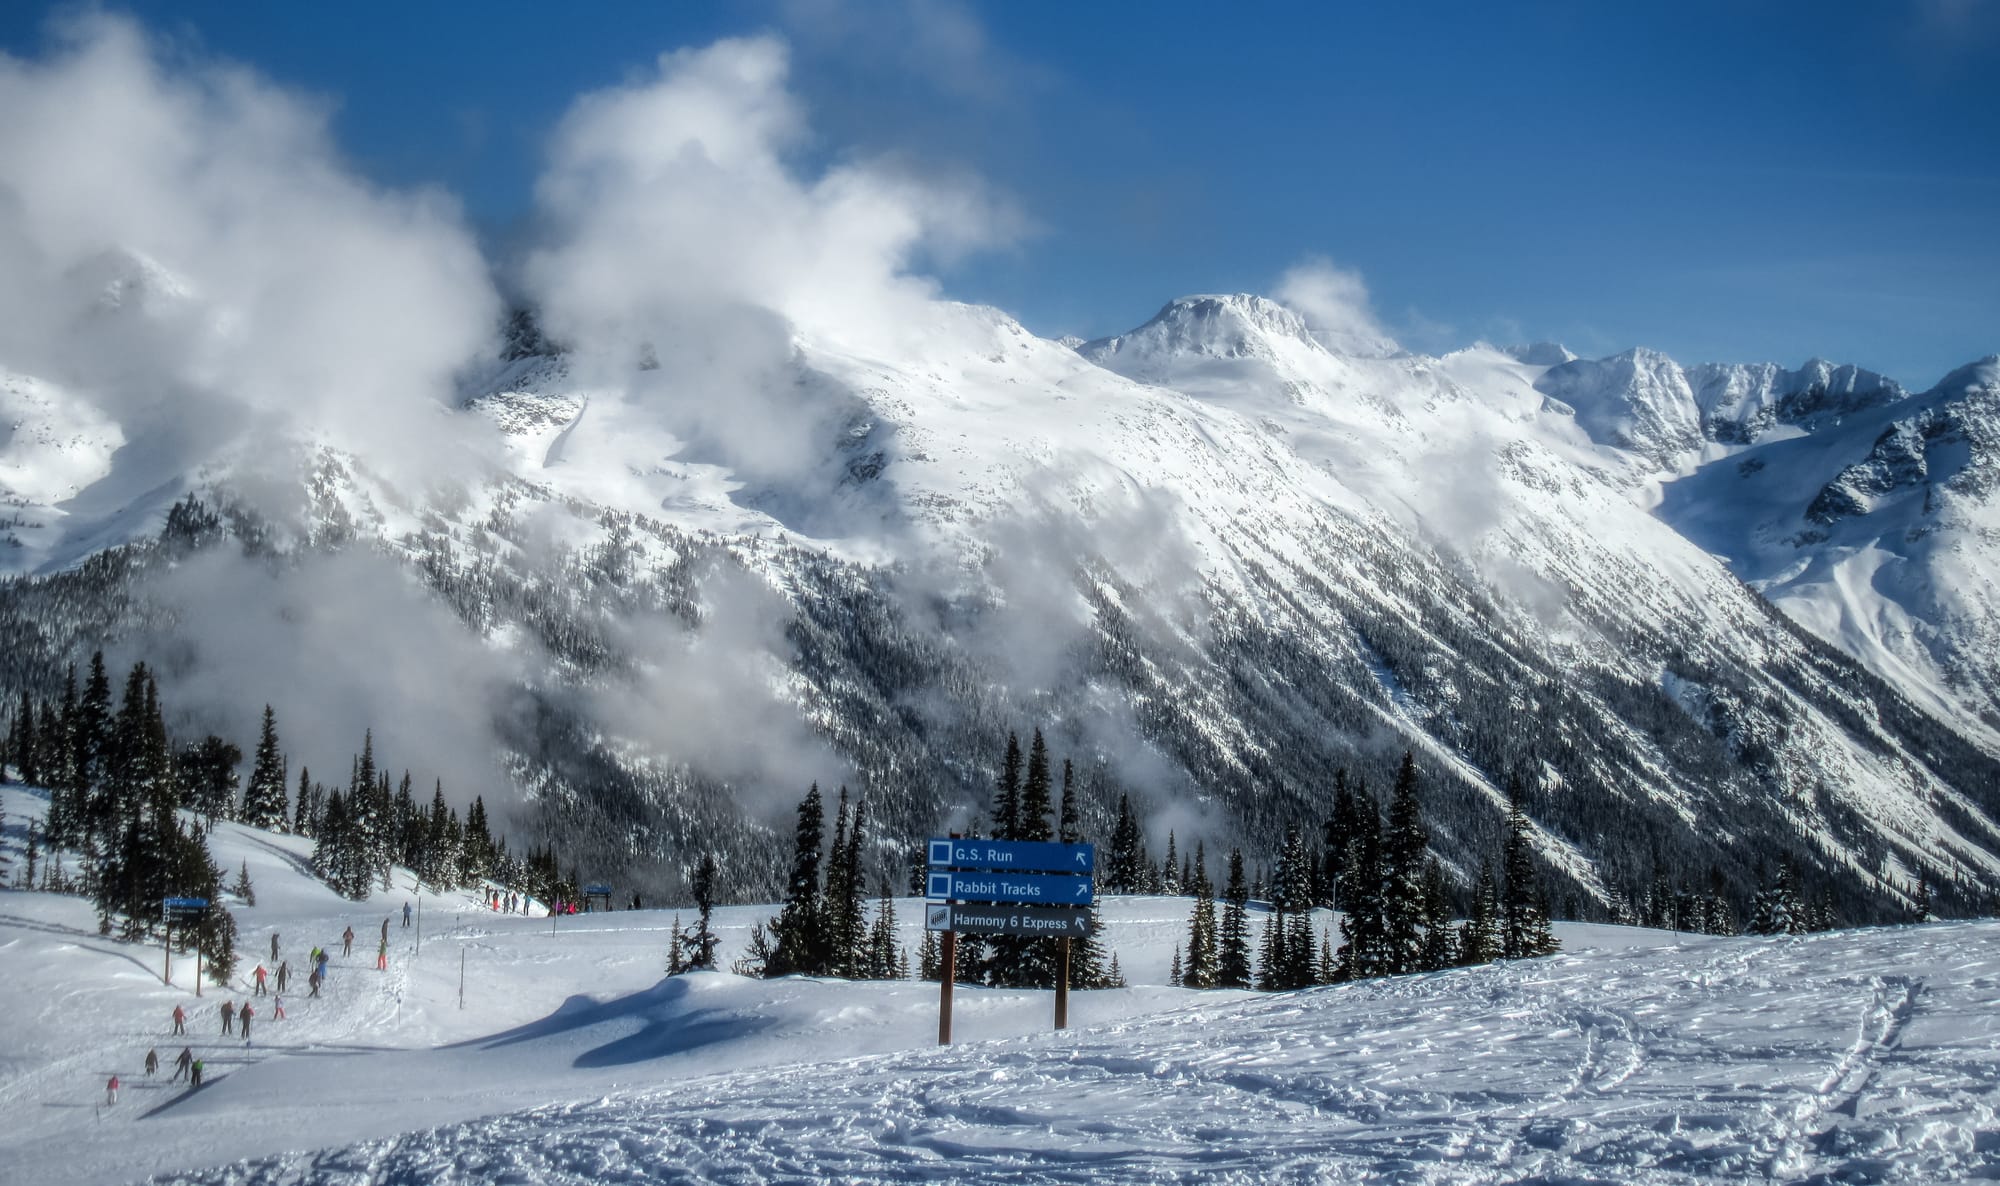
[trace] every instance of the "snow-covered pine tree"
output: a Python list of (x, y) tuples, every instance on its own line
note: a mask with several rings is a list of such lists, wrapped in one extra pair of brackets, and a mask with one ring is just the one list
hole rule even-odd
[(309, 837), (314, 835), (316, 823), (313, 807), (313, 799), (308, 768), (302, 765), (297, 794), (296, 811), (291, 827), (292, 834)]
[(1803, 934), (1810, 929), (1805, 913), (1805, 904), (1795, 885), (1795, 879), (1789, 861), (1782, 860), (1777, 863), (1775, 876), (1767, 872), (1753, 904), (1748, 933), (1758, 935)]
[(936, 932), (926, 928), (919, 946), (918, 971), (919, 979), (932, 982), (941, 980), (941, 951)]
[(1391, 800), (1387, 825), (1383, 833), (1383, 888), (1389, 975), (1405, 973), (1423, 968), (1423, 934), (1426, 902), (1424, 880), (1428, 836), (1422, 822), (1413, 754), (1404, 752)]
[(1165, 855), (1160, 866), (1157, 892), (1172, 895), (1179, 895), (1183, 890), (1177, 852), (1177, 841), (1174, 831), (1170, 829)]
[(1285, 916), (1273, 910), (1266, 917), (1262, 930), (1255, 988), (1264, 991), (1281, 991), (1285, 986), (1289, 975), (1286, 947), (1288, 937)]
[(1240, 846), (1232, 850), (1218, 928), (1216, 986), (1228, 988), (1248, 988), (1251, 984), (1250, 940), (1247, 913), (1249, 893)]
[(766, 961), (764, 975), (774, 977), (795, 974), (821, 974), (827, 945), (822, 929), (820, 870), (824, 825), (822, 798), (815, 782), (797, 808), (792, 869), (780, 914), (770, 924), (776, 939), (772, 956)]
[(716, 949), (720, 941), (713, 929), (713, 914), (716, 902), (718, 866), (713, 853), (705, 850), (691, 881), (691, 891), (698, 913), (695, 929), (683, 940), (687, 970), (713, 970), (716, 966)]
[(1288, 932), (1285, 943), (1284, 988), (1289, 989), (1308, 987), (1316, 982), (1318, 965), (1315, 934), (1309, 912), (1302, 912), (1288, 917)]
[(1174, 947), (1169, 970), (1169, 985), (1179, 987), (1183, 985), (1183, 966), (1181, 945), (1177, 942)]
[(1341, 924), (1342, 945), (1338, 962), (1338, 976), (1343, 982), (1392, 974), (1393, 968), (1384, 890), (1382, 841), (1379, 817), (1372, 801), (1359, 794), (1361, 805), (1357, 818), (1353, 858), (1342, 893), (1343, 912)]
[(1216, 986), (1218, 975), (1217, 929), (1213, 886), (1202, 869), (1193, 868), (1195, 903), (1191, 918), (1182, 982), (1186, 987), (1207, 989)]
[(1142, 830), (1131, 809), (1128, 795), (1121, 792), (1117, 819), (1110, 839), (1104, 886), (1108, 892), (1127, 893), (1141, 892), (1144, 861)]
[(1525, 810), (1525, 790), (1518, 776), (1510, 776), (1508, 788), (1507, 836), (1503, 847), (1501, 896), (1500, 900), (1501, 956), (1508, 959), (1530, 958), (1552, 953), (1559, 948), (1550, 928), (1539, 880), (1535, 873), (1529, 838), (1529, 826)]
[(1457, 962), (1458, 946), (1457, 937), (1452, 928), (1452, 902), (1443, 867), (1434, 855), (1426, 858), (1423, 882), (1423, 932), (1417, 970), (1434, 971), (1451, 967)]
[(239, 899), (247, 906), (255, 906), (255, 892), (247, 868), (247, 859), (240, 863), (238, 877), (231, 887), (230, 892)]
[(280, 748), (273, 707), (267, 703), (264, 708), (259, 737), (253, 760), (253, 767), (244, 790), (242, 818), (249, 826), (271, 830), (282, 830), (286, 825), (287, 792), (283, 770), (284, 758)]
[(997, 777), (992, 822), (992, 834), (995, 839), (1019, 839), (1018, 831), (1021, 802), (1023, 756), (1015, 733), (1010, 731), (1000, 773)]
[(1490, 865), (1482, 863), (1478, 879), (1474, 888), (1468, 917), (1459, 927), (1455, 960), (1459, 965), (1474, 965), (1492, 960), (1497, 955), (1497, 896)]
[(680, 915), (677, 911), (671, 924), (669, 947), (665, 974), (670, 977), (679, 976), (689, 969), (683, 951), (682, 933)]
[(896, 938), (896, 924), (893, 899), (888, 881), (884, 877), (880, 881), (874, 919), (869, 933), (867, 974), (871, 979), (884, 980), (899, 979), (898, 966), (904, 963)]

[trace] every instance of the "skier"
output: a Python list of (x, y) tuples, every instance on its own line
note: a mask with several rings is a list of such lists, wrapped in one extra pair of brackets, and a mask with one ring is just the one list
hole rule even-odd
[(193, 1058), (190, 1047), (184, 1046), (183, 1050), (176, 1058), (176, 1071), (173, 1082), (178, 1082), (188, 1076), (193, 1062)]
[(308, 985), (309, 983), (309, 998), (318, 997), (321, 984), (321, 978), (319, 972), (315, 971), (309, 974)]
[(412, 906), (407, 900), (402, 909), (402, 924), (405, 929), (411, 926), (412, 912)]
[(286, 990), (289, 978), (288, 962), (280, 962), (276, 976), (276, 990), (280, 995)]
[(271, 936), (270, 955), (272, 962), (278, 961), (279, 943), (279, 934), (274, 931)]
[(274, 1020), (281, 1020), (285, 1018), (285, 1013), (283, 1003), (282, 995), (278, 995), (274, 997)]
[(148, 1078), (154, 1077), (158, 1072), (159, 1061), (156, 1049), (149, 1049), (145, 1059), (145, 1072)]
[(238, 1018), (245, 1046), (249, 1044), (251, 1032), (251, 1022), (254, 1016), (254, 1012), (250, 1004), (246, 1003), (241, 1010)]
[(322, 982), (327, 980), (330, 957), (329, 953), (322, 951), (319, 956), (317, 968), (317, 972)]
[(378, 948), (378, 952), (377, 969), (386, 972), (388, 943), (386, 937), (381, 942)]
[(268, 995), (266, 986), (267, 974), (265, 967), (261, 964), (255, 968), (253, 975), (255, 982), (255, 995), (259, 996)]
[(220, 1006), (220, 1013), (222, 1025), (222, 1034), (227, 1035), (233, 1034), (233, 1021), (235, 1014), (235, 1009), (233, 1002), (227, 1001)]
[(106, 1105), (116, 1105), (117, 1097), (120, 1084), (117, 1076), (115, 1073), (108, 1079)]
[(172, 1018), (173, 1026), (172, 1035), (184, 1035), (186, 1015), (184, 1010), (180, 1005), (176, 1005), (173, 1011)]
[(381, 927), (381, 941), (386, 947), (390, 922), (390, 918), (385, 917)]
[(202, 1060), (197, 1059), (192, 1062), (191, 1069), (191, 1087), (197, 1089), (202, 1085), (204, 1064)]
[(350, 956), (354, 935), (352, 927), (348, 925), (343, 932), (343, 957)]

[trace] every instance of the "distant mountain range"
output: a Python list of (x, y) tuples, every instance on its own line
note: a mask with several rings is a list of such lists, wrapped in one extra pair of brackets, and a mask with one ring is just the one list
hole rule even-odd
[[(2000, 511), (1993, 506), (2000, 357), (1972, 364), (1921, 394), (1854, 366), (1697, 365), (1641, 349), (1593, 362), (1548, 344), (1424, 357), (1336, 338), (1260, 296), (1182, 297), (1132, 332), (1092, 342), (1048, 342), (993, 309), (932, 301), (891, 352), (793, 335), (748, 384), (704, 386), (671, 350), (626, 360), (579, 359), (517, 315), (497, 356), (467, 374), (462, 404), (438, 415), (464, 455), (416, 476), (319, 433), (165, 432), (55, 378), (0, 370), (0, 485), (6, 504), (0, 623), (25, 641), (0, 666), (1, 692), (52, 691), (62, 662), (101, 640), (160, 656), (189, 701), (247, 731), (265, 698), (305, 732), (358, 713), (391, 734), (447, 697), (467, 704), (449, 733), (406, 729), (403, 757), (512, 783), (524, 832), (560, 840), (578, 861), (672, 893), (694, 847), (717, 847), (742, 892), (777, 888), (779, 812), (814, 778), (866, 791), (880, 867), (898, 868), (903, 843), (983, 811), (1006, 731), (1041, 726), (1081, 780), (1100, 836), (1122, 793), (1148, 810), (1156, 845), (1248, 841), (1257, 860), (1291, 825), (1318, 827), (1339, 769), (1381, 791), (1405, 748), (1418, 754), (1438, 846), (1462, 886), (1495, 854), (1505, 784), (1523, 778), (1560, 911), (1614, 912), (1660, 878), (1747, 893), (1771, 862), (1785, 857), (1849, 919), (1898, 917), (1920, 880), (1965, 903), (2000, 888)], [(369, 631), (302, 608), (345, 587), (313, 566), (321, 556), (364, 558), (422, 594), (410, 645), (456, 656), (384, 675), (356, 708), (310, 678), (220, 679), (249, 666), (211, 611), (232, 596), (287, 603), (255, 661), (286, 671), (288, 629)], [(108, 315), (150, 318), (177, 299), (172, 281), (135, 269), (100, 278)], [(218, 538), (151, 543), (169, 506), (192, 493), (222, 513)]]

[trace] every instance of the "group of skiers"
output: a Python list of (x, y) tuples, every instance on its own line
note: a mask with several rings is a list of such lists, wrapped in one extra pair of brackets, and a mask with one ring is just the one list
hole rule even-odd
[(505, 913), (526, 912), (526, 903), (522, 896), (512, 891), (503, 892), (490, 887), (487, 892), (487, 904), (490, 910)]
[[(189, 1081), (192, 1088), (202, 1087), (205, 1065), (202, 1059), (194, 1057), (191, 1047), (185, 1046), (175, 1060), (175, 1073), (171, 1082)], [(114, 1073), (109, 1078), (106, 1088), (106, 1105), (116, 1105), (121, 1084), (118, 1075)], [(159, 1072), (159, 1057), (156, 1049), (149, 1049), (144, 1060), (145, 1075), (150, 1079)], [(181, 1010), (176, 1007), (176, 1026), (182, 1024)]]
[[(271, 936), (270, 961), (277, 966), (274, 974), (260, 963), (251, 974), (253, 997), (272, 997), (271, 1020), (285, 1020), (284, 995), (291, 977), (289, 962), (279, 959), (280, 937), (275, 931)], [(240, 1034), (246, 1046), (250, 1043), (252, 1024), (258, 1014), (248, 1000), (239, 1005), (232, 999), (219, 1005), (221, 1032), (225, 1037)], [(204, 1064), (185, 1046), (175, 1061), (176, 1072), (171, 1082), (189, 1081), (193, 1089), (202, 1086)], [(327, 978), (330, 953), (316, 945), (310, 951), (309, 997), (318, 997)], [(172, 1012), (172, 1036), (186, 1036), (186, 1009), (177, 1003)], [(386, 971), (389, 919), (383, 919), (377, 967)], [(148, 1079), (156, 1075), (160, 1064), (157, 1049), (149, 1049), (143, 1062)], [(115, 1073), (106, 1084), (106, 1104), (116, 1104), (121, 1084)], [(343, 954), (351, 954), (355, 931), (349, 925), (342, 934)], [(410, 909), (406, 904), (404, 913), (407, 926)]]

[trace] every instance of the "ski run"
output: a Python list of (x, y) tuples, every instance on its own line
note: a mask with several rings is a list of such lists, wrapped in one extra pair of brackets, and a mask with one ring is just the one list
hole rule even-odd
[[(162, 950), (99, 938), (87, 899), (10, 890), (0, 902), (0, 1178), (9, 1183), (424, 1183), (1122, 1181), (1485, 1183), (1942, 1182), (2000, 1175), (2000, 923), (1951, 923), (1778, 938), (1701, 938), (1612, 926), (1558, 925), (1565, 952), (1549, 958), (1277, 994), (1167, 988), (1167, 966), (1187, 931), (1188, 898), (1108, 897), (1105, 934), (1132, 987), (1073, 994), (1071, 1029), (1053, 1033), (1050, 993), (958, 988), (953, 1047), (935, 1046), (938, 989), (932, 983), (743, 978), (722, 971), (662, 979), (672, 909), (550, 917), (492, 914), (476, 895), (395, 891), (348, 903), (304, 871), (310, 842), (221, 822), (210, 841), (223, 868), (248, 867), (257, 905), (231, 904), (241, 930), (237, 981), (194, 996), (188, 959), (162, 984)], [(274, 931), (295, 972), (313, 945), (335, 951), (327, 985), (314, 999), (295, 976), (281, 1022), (250, 987)], [(8, 870), (19, 864), (25, 824), (47, 806), (38, 791), (5, 789)], [(726, 962), (772, 906), (719, 911)], [(259, 1009), (254, 1040), (221, 1036), (218, 1006), (251, 999)], [(200, 1091), (167, 1080), (183, 1043), (207, 1065)], [(900, 940), (915, 945), (919, 909), (899, 902)], [(389, 969), (373, 967), (381, 922), (390, 921)], [(187, 1010), (189, 1038), (169, 1036), (174, 1006)], [(116, 1073), (125, 1090), (107, 1107), (104, 1085)], [(355, 953), (339, 955), (339, 934), (354, 927)], [(141, 1070), (148, 1048), (161, 1054), (157, 1077)], [(401, 926), (402, 903), (421, 904), (421, 917)]]

